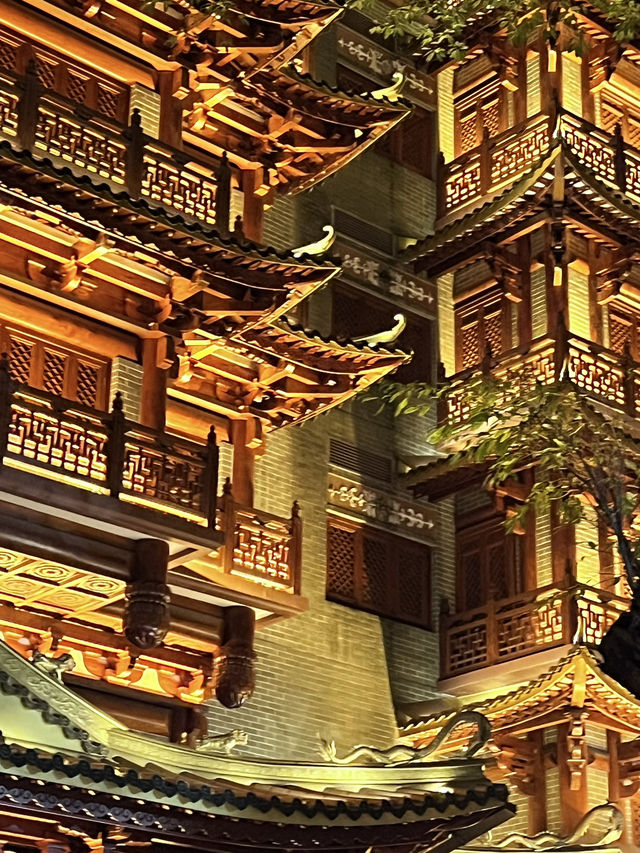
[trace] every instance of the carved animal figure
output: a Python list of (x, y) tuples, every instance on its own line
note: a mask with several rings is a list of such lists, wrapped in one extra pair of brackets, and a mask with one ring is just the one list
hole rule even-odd
[(248, 734), (241, 730), (234, 730), (225, 734), (212, 736), (206, 735), (203, 738), (196, 746), (196, 750), (200, 752), (215, 753), (230, 755), (237, 746), (245, 746), (248, 742)]
[[(548, 850), (575, 846), (585, 848), (604, 847), (616, 841), (621, 837), (624, 827), (624, 817), (620, 810), (612, 804), (605, 804), (595, 807), (586, 813), (574, 831), (569, 836), (561, 836), (545, 831), (532, 836), (528, 836), (517, 832), (513, 832), (496, 842), (489, 840), (482, 848), (504, 849), (516, 847), (531, 850)], [(585, 839), (592, 825), (605, 817), (606, 825), (597, 838)]]
[(472, 711), (464, 711), (458, 713), (443, 727), (430, 744), (424, 747), (416, 748), (403, 745), (396, 745), (384, 750), (364, 745), (356, 746), (349, 754), (338, 758), (334, 741), (321, 741), (320, 753), (326, 761), (342, 765), (353, 764), (363, 759), (367, 764), (398, 765), (420, 764), (430, 758), (451, 736), (455, 729), (472, 724), (476, 726), (476, 732), (467, 745), (460, 750), (461, 754), (467, 757), (473, 756), (488, 743), (491, 732), (489, 721), (482, 714)]
[(66, 653), (54, 658), (44, 654), (34, 649), (31, 660), (32, 664), (44, 673), (61, 681), (64, 672), (72, 671), (75, 666), (75, 663), (71, 655)]

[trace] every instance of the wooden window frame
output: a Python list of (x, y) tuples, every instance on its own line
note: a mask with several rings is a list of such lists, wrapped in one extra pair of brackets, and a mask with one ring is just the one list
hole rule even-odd
[[(489, 516), (481, 512), (477, 516), (465, 520), (465, 524), (456, 530), (456, 609), (458, 613), (483, 607), (495, 597), (490, 581), (489, 546), (497, 540), (503, 540), (506, 595), (496, 600), (506, 600), (523, 592), (525, 585), (523, 559), (523, 537), (507, 532), (504, 528), (504, 519), (501, 515), (493, 513)], [(471, 550), (468, 546), (475, 546), (480, 555), (480, 574), (477, 580), (480, 590), (480, 601), (472, 606), (469, 606), (464, 563)]]
[[(504, 87), (500, 85), (497, 78), (493, 77), (489, 80), (484, 79), (469, 91), (467, 87), (463, 95), (454, 96), (454, 154), (457, 158), (477, 148), (483, 140), (485, 126), (483, 116), (490, 104), (497, 100), (498, 125), (495, 133), (490, 133), (491, 139), (507, 129), (508, 123), (507, 114), (508, 110)], [(461, 128), (463, 122), (468, 120), (475, 116), (475, 144), (469, 147), (463, 147)]]
[[(378, 616), (429, 630), (433, 628), (432, 609), (432, 594), (431, 549), (425, 544), (368, 525), (355, 522), (331, 515), (328, 519), (327, 528), (327, 573), (326, 596), (327, 600), (377, 615)], [(352, 568), (353, 574), (353, 596), (347, 596), (334, 592), (330, 586), (330, 573), (331, 537), (332, 529), (339, 529), (347, 532), (354, 537), (353, 544), (354, 564)], [(401, 562), (402, 556), (407, 550), (419, 552), (424, 561), (424, 568), (422, 582), (422, 614), (419, 619), (403, 613), (400, 601), (400, 587), (398, 581), (402, 569)], [(390, 561), (386, 565), (385, 594), (386, 607), (377, 607), (365, 601), (363, 592), (365, 576), (365, 541), (384, 543)]]
[(36, 389), (46, 391), (44, 378), (46, 353), (50, 353), (64, 359), (64, 367), (63, 386), (60, 394), (52, 394), (68, 400), (79, 402), (77, 394), (78, 370), (86, 365), (96, 370), (96, 396), (94, 404), (88, 407), (103, 411), (108, 408), (108, 400), (110, 365), (110, 360), (74, 348), (60, 346), (56, 341), (35, 335), (31, 331), (1, 322), (0, 327), (0, 351), (8, 353), (10, 365), (12, 344), (19, 341), (33, 348), (29, 368), (29, 386)]
[[(513, 342), (512, 338), (513, 328), (511, 314), (514, 305), (496, 285), (490, 286), (480, 294), (466, 300), (461, 300), (457, 302), (454, 309), (455, 325), (455, 350), (456, 372), (479, 365), (487, 353), (486, 319), (499, 313), (500, 319), (501, 343), (500, 350), (491, 352), (492, 357), (498, 357), (512, 348)], [(475, 362), (466, 364), (463, 343), (464, 330), (474, 325), (478, 326), (478, 349)]]

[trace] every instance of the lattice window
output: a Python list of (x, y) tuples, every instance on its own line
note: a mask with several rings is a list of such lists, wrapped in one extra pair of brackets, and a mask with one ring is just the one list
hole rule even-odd
[(616, 109), (607, 101), (603, 100), (601, 104), (601, 125), (604, 130), (609, 133), (613, 133), (617, 124), (622, 122), (622, 113), (620, 110)]
[(328, 528), (327, 598), (384, 616), (428, 628), (431, 620), (430, 553), (426, 546), (376, 529), (365, 527), (340, 519), (330, 519)]
[(356, 532), (336, 525), (330, 525), (328, 531), (328, 556), (327, 593), (329, 597), (351, 601), (355, 598), (355, 582), (354, 573)]
[(3, 39), (0, 43), (0, 68), (11, 71), (14, 71), (16, 66), (16, 55), (18, 47), (18, 44)]
[(493, 357), (497, 357), (511, 346), (511, 316), (507, 313), (507, 322), (503, 322), (503, 313), (512, 310), (503, 298), (495, 296), (497, 290), (493, 289), (470, 302), (461, 304), (456, 307), (457, 370), (466, 369), (479, 364), (489, 349)]
[(101, 84), (98, 86), (97, 105), (97, 110), (107, 116), (114, 118), (118, 118), (119, 110), (119, 104), (122, 98), (122, 93)]
[(44, 390), (52, 394), (74, 400), (88, 406), (103, 409), (107, 407), (108, 367), (107, 360), (77, 352), (47, 343), (19, 330), (0, 325), (0, 351), (9, 353), (9, 365), (12, 378), (20, 383)]
[(457, 538), (457, 598), (459, 610), (471, 610), (483, 605), (488, 601), (508, 598), (522, 591), (521, 567), (517, 552), (521, 545), (521, 538), (513, 534), (507, 534), (502, 517), (493, 517), (468, 526), (458, 531)]
[(609, 347), (617, 353), (623, 354), (627, 345), (629, 348), (632, 356), (637, 359), (639, 351), (638, 330), (638, 319), (632, 312), (623, 310), (612, 304), (609, 311)]
[(474, 109), (471, 113), (461, 118), (459, 123), (460, 145), (460, 153), (463, 153), (476, 147), (478, 143), (476, 111)]
[(483, 127), (487, 129), (490, 136), (497, 135), (500, 131), (500, 107), (498, 99), (496, 99), (488, 103), (483, 104), (482, 111), (482, 115)]
[[(333, 289), (332, 334), (339, 339), (349, 339), (390, 329), (394, 324), (394, 315), (398, 310), (398, 306), (380, 299), (366, 297), (342, 286)], [(406, 327), (395, 343), (403, 349), (413, 353), (412, 360), (397, 371), (394, 375), (394, 379), (399, 382), (432, 381), (434, 357), (434, 332), (432, 320), (408, 313), (403, 309), (406, 320)]]

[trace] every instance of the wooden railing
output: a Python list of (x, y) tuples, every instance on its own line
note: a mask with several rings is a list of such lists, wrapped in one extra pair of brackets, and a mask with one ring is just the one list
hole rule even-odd
[(8, 359), (4, 353), (0, 361), (0, 461), (13, 467), (23, 468), (72, 485), (183, 516), (189, 520), (212, 527), (216, 525), (216, 504), (218, 465), (218, 450), (213, 429), (206, 446), (135, 424), (124, 417), (121, 396), (117, 394), (111, 413), (102, 412), (16, 382), (10, 378)]
[(502, 356), (456, 374), (447, 381), (449, 388), (440, 416), (441, 420), (446, 417), (451, 423), (462, 423), (469, 412), (466, 397), (466, 383), (481, 371), (490, 372), (492, 376), (504, 380), (515, 374), (526, 375), (534, 382), (549, 384), (562, 378), (569, 380), (590, 395), (634, 417), (638, 412), (640, 397), (640, 366), (627, 355), (621, 355), (593, 342), (569, 333), (560, 322), (554, 338), (546, 336), (532, 342), (530, 346), (510, 350)]
[[(79, 170), (92, 174), (109, 183), (114, 190), (125, 190), (132, 199), (145, 199), (152, 203), (215, 226), (224, 233), (228, 233), (229, 223), (228, 205), (230, 173), (226, 160), (200, 169), (194, 167), (188, 155), (146, 135), (142, 130), (140, 113), (134, 109), (129, 127), (121, 126), (107, 118), (42, 87), (32, 66), (22, 78), (12, 78), (7, 71), (0, 74), (0, 138), (5, 137), (20, 149), (47, 156)], [(215, 207), (218, 194), (221, 201), (220, 208)]]
[(488, 602), (485, 606), (453, 615), (443, 613), (441, 617), (441, 677), (445, 678), (518, 658), (540, 651), (571, 643), (577, 635), (586, 643), (597, 644), (621, 613), (628, 609), (629, 602), (625, 599), (592, 587), (573, 583), (565, 587), (549, 586), (511, 598)]
[(438, 218), (442, 217), (454, 210), (497, 190), (523, 172), (542, 155), (550, 137), (549, 127), (550, 119), (546, 113), (540, 113), (494, 137), (485, 136), (481, 145), (441, 167), (441, 177), (439, 182)]
[(268, 586), (298, 593), (300, 588), (302, 524), (297, 503), (293, 504), (291, 518), (285, 519), (263, 511), (241, 505), (235, 502), (231, 493), (231, 485), (228, 480), (224, 485), (223, 493), (218, 502), (220, 528), (225, 532), (224, 544), (219, 553), (220, 566), (225, 573), (241, 576)]
[[(480, 145), (440, 168), (438, 214), (440, 218), (498, 191), (532, 167), (549, 146), (552, 134), (556, 129), (556, 119), (545, 113), (540, 113), (494, 137), (485, 136)], [(620, 126), (611, 134), (563, 109), (559, 119), (558, 132), (578, 161), (600, 180), (640, 201), (640, 152), (624, 141)]]

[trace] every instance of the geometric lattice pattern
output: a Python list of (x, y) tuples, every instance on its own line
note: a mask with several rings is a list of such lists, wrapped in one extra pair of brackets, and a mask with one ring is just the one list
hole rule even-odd
[(425, 545), (373, 528), (331, 519), (328, 528), (327, 591), (328, 598), (369, 610), (380, 615), (427, 627), (431, 620), (430, 551)]

